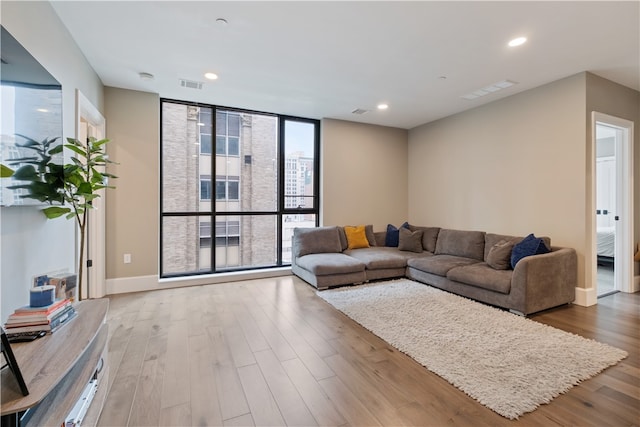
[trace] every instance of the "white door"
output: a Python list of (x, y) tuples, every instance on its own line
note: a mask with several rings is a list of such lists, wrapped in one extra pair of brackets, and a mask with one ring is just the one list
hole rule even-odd
[[(616, 163), (615, 156), (609, 156), (605, 157), (597, 157), (596, 162), (596, 176), (597, 186), (596, 209), (597, 225), (598, 229), (609, 228), (615, 227), (614, 214), (616, 210), (615, 206), (616, 200)], [(601, 139), (597, 140), (600, 144)]]
[[(606, 225), (613, 229), (614, 237), (613, 251), (614, 265), (614, 289), (626, 292), (635, 292), (633, 280), (633, 177), (633, 122), (600, 113), (594, 112), (592, 118), (593, 146), (594, 150), (595, 190), (596, 217), (594, 235), (593, 255), (594, 269), (596, 271), (598, 248), (598, 229)], [(599, 154), (598, 139), (611, 139), (613, 153), (609, 156)], [(600, 191), (600, 185), (606, 186), (610, 189)]]

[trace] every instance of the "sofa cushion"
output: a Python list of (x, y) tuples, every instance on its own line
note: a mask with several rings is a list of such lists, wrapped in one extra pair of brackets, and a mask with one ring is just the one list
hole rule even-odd
[(506, 270), (511, 268), (511, 255), (513, 247), (515, 244), (515, 240), (501, 240), (501, 241), (492, 246), (489, 251), (486, 257), (486, 263), (492, 268), (498, 270)]
[(318, 276), (336, 274), (342, 274), (365, 271), (365, 264), (343, 253), (317, 253), (309, 254), (296, 259), (296, 265)]
[(444, 254), (467, 258), (471, 258), (480, 261), (484, 260), (484, 255), (485, 233), (480, 231), (469, 231), (461, 230), (441, 229), (438, 234), (435, 251), (435, 255)]
[(423, 230), (412, 231), (406, 228), (401, 227), (399, 231), (399, 242), (398, 249), (402, 251), (407, 251), (412, 252), (419, 253), (423, 252), (423, 245), (422, 241), (423, 235)]
[[(364, 226), (365, 228), (365, 232), (369, 246), (377, 246), (375, 235), (373, 229), (373, 225), (369, 224)], [(348, 243), (346, 235), (343, 227), (338, 227), (340, 237), (340, 241), (342, 246), (342, 252), (348, 248)]]
[(344, 253), (364, 263), (367, 269), (380, 269), (401, 268), (405, 268), (409, 259), (422, 256), (424, 254), (417, 254), (412, 252), (400, 251), (396, 248), (382, 247), (377, 247), (373, 248), (370, 248), (351, 250), (344, 251)]
[(489, 252), (494, 245), (502, 241), (513, 241), (514, 244), (519, 242), (524, 238), (521, 236), (515, 236), (498, 234), (490, 233), (485, 233), (485, 240), (484, 259), (486, 262)]
[(430, 252), (435, 252), (436, 245), (438, 236), (440, 229), (439, 227), (433, 227), (415, 226), (410, 224), (408, 228), (412, 231), (423, 230), (423, 236), (422, 241), (423, 249)]
[[(399, 241), (399, 229), (392, 225), (393, 224), (388, 224), (387, 229), (385, 240), (385, 246), (390, 247), (398, 247)], [(408, 222), (406, 222), (401, 225), (401, 228), (409, 228)]]
[(365, 225), (359, 226), (345, 226), (344, 229), (348, 244), (348, 249), (367, 248), (370, 246), (365, 233)]
[(529, 256), (548, 253), (550, 250), (546, 245), (542, 238), (536, 238), (532, 232), (520, 242), (514, 245), (511, 256), (511, 267), (514, 268), (521, 259)]
[(342, 251), (338, 228), (334, 227), (294, 228), (293, 243), (294, 252), (293, 255), (297, 257), (315, 253), (338, 253)]
[(434, 256), (414, 258), (408, 260), (407, 265), (411, 267), (425, 272), (442, 276), (446, 276), (447, 272), (453, 268), (478, 263), (480, 262), (474, 259), (449, 255), (434, 255)]
[(477, 263), (472, 265), (456, 267), (448, 271), (447, 278), (454, 281), (505, 294), (510, 293), (511, 284), (511, 280), (513, 273), (511, 270), (497, 270), (493, 268), (486, 263)]
[[(384, 247), (385, 247), (386, 233), (386, 231), (380, 231), (378, 232), (374, 232), (374, 236), (376, 244), (375, 246)], [(372, 246), (374, 245), (369, 245)]]

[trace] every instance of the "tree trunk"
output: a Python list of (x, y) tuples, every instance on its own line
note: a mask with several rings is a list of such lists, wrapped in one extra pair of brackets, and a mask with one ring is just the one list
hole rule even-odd
[(80, 251), (79, 264), (78, 287), (78, 301), (82, 301), (82, 289), (83, 281), (84, 259), (85, 237), (85, 229), (84, 224), (80, 228)]

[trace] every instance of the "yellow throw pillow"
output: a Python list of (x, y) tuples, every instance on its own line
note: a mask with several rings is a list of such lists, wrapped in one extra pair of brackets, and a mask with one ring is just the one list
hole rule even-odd
[(345, 226), (344, 229), (348, 244), (348, 249), (368, 248), (370, 246), (366, 236), (365, 229), (365, 225), (359, 226)]

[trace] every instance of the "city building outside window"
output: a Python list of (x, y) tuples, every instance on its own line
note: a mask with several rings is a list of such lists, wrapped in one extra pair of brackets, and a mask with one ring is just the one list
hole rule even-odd
[[(291, 238), (295, 227), (317, 227), (319, 210), (319, 122), (315, 120), (264, 113), (259, 113), (208, 105), (161, 99), (161, 242), (160, 264), (162, 277), (212, 273), (236, 270), (283, 266), (291, 263)], [(216, 136), (214, 152), (212, 134)]]
[(240, 124), (240, 114), (223, 111), (218, 111), (216, 114), (216, 154), (234, 156), (239, 156)]
[(200, 200), (210, 200), (211, 198), (211, 179), (209, 178), (201, 178), (200, 181)]

